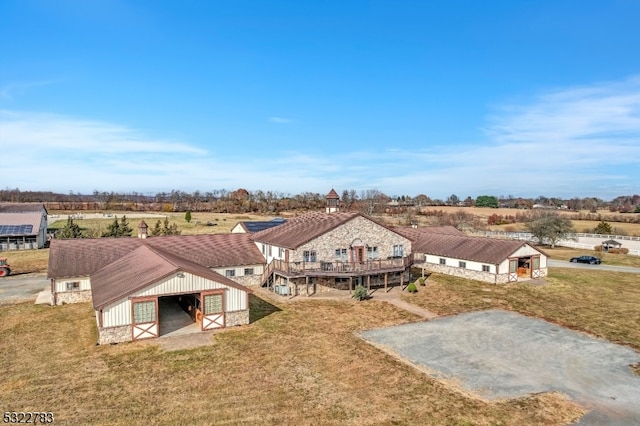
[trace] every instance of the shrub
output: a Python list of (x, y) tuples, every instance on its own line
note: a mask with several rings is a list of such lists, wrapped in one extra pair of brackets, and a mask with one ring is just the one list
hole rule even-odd
[(411, 282), (413, 283), (409, 283), (409, 285), (407, 287), (407, 291), (411, 293), (417, 293), (418, 290), (415, 284), (415, 283)]
[(425, 279), (426, 278), (422, 277), (417, 280), (417, 281), (421, 286), (425, 286)]
[(364, 300), (368, 298), (368, 293), (367, 288), (366, 288), (360, 284), (355, 287), (354, 291), (353, 296), (356, 300), (360, 301)]

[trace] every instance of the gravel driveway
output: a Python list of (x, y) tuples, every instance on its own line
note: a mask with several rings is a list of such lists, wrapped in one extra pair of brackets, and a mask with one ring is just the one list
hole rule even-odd
[(633, 349), (564, 328), (539, 319), (527, 317), (516, 313), (498, 310), (489, 310), (433, 319), (429, 321), (364, 332), (360, 336), (376, 345), (380, 345), (412, 363), (426, 367), (436, 378), (455, 380), (462, 388), (473, 392), (486, 399), (514, 398), (538, 392), (560, 391), (592, 411), (579, 420), (578, 425), (640, 425), (640, 376), (635, 375), (629, 366), (640, 362), (640, 355)]

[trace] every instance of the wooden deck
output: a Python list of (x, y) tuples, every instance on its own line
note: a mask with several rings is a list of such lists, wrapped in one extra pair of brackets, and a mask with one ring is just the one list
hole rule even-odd
[(286, 262), (282, 260), (274, 260), (265, 268), (261, 282), (265, 283), (269, 276), (274, 273), (288, 278), (307, 277), (340, 277), (344, 278), (349, 277), (372, 275), (404, 271), (408, 267), (412, 265), (414, 260), (412, 255), (400, 258), (379, 259), (362, 262), (343, 262), (339, 261), (327, 262), (322, 261), (310, 262)]

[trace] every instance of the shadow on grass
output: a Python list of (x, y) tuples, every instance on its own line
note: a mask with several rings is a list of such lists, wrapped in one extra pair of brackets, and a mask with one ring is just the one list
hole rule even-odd
[(273, 313), (280, 311), (281, 309), (263, 299), (262, 299), (254, 294), (250, 294), (249, 297), (250, 313), (249, 315), (250, 323), (253, 323)]

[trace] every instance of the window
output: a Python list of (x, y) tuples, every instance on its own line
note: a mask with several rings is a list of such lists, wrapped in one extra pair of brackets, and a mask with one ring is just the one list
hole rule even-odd
[(80, 290), (80, 283), (79, 281), (76, 281), (72, 282), (66, 282), (66, 290), (69, 291), (75, 291)]
[(342, 248), (340, 249), (336, 249), (335, 252), (335, 256), (337, 260), (342, 261), (346, 261), (347, 259), (347, 250), (346, 248)]
[(268, 256), (272, 256), (272, 247), (270, 244), (268, 247)]
[(231, 269), (227, 269), (229, 270), (225, 270), (225, 276), (228, 277), (235, 277), (235, 270)]
[(490, 266), (488, 265), (482, 265), (482, 271), (485, 272), (490, 272)]
[(244, 271), (244, 275), (253, 275), (254, 273), (254, 268), (245, 268)]
[(402, 257), (403, 255), (403, 245), (394, 245), (393, 248), (393, 257)]
[(459, 267), (462, 268), (466, 268), (466, 262), (462, 261), (459, 261)]
[(266, 255), (266, 245), (264, 244), (262, 244), (262, 253), (265, 257)]
[(303, 260), (306, 262), (315, 262), (317, 259), (317, 255), (315, 250), (307, 250), (303, 251)]
[(367, 247), (367, 259), (375, 259), (379, 258), (378, 248), (377, 246), (375, 247)]
[(155, 322), (156, 318), (156, 301), (145, 301), (143, 302), (135, 302), (133, 306), (134, 306), (134, 323), (137, 324)]
[(222, 295), (218, 294), (212, 295), (204, 295), (204, 314), (206, 315), (218, 313), (223, 312), (222, 305)]
[(444, 258), (439, 258), (439, 264), (442, 265), (446, 265), (446, 259)]
[(284, 250), (283, 248), (279, 248), (278, 251), (278, 256), (281, 260), (284, 256)]

